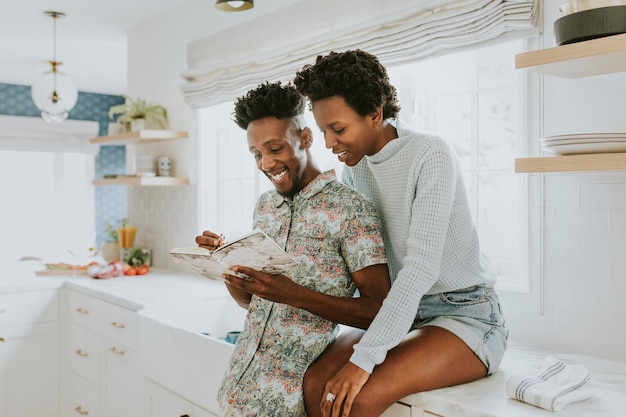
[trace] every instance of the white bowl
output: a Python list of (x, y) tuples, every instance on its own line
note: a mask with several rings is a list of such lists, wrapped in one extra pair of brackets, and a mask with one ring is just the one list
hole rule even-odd
[(569, 0), (561, 5), (559, 9), (564, 16), (577, 12), (597, 8), (615, 6), (619, 6), (626, 5), (626, 0)]

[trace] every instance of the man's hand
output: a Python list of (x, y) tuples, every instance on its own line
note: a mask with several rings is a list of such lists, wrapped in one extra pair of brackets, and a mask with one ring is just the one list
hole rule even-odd
[(294, 282), (287, 276), (280, 274), (270, 274), (262, 272), (247, 267), (236, 265), (232, 269), (251, 278), (248, 280), (242, 279), (226, 273), (222, 276), (225, 282), (229, 285), (267, 300), (280, 303), (284, 303), (293, 305), (301, 293), (305, 292), (309, 293), (311, 291)]
[(321, 403), (322, 415), (325, 417), (349, 417), (351, 408), (355, 398), (371, 375), (352, 363), (348, 362), (327, 382)]
[(201, 235), (196, 237), (195, 240), (198, 245), (209, 250), (213, 251), (222, 246), (226, 243), (223, 236), (210, 231), (204, 231)]

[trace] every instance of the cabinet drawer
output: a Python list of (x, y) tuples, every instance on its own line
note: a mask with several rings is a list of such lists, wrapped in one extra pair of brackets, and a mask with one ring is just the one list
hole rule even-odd
[(68, 322), (66, 327), (67, 331), (67, 336), (65, 356), (69, 366), (72, 370), (91, 382), (99, 387), (100, 375), (100, 367), (101, 357), (100, 338), (95, 334), (75, 324)]
[(126, 346), (132, 349), (138, 349), (138, 323), (137, 312), (108, 303), (103, 303), (102, 308), (102, 313), (101, 334), (115, 342)]
[(0, 326), (8, 326), (58, 320), (59, 314), (58, 290), (47, 290), (45, 291), (33, 291), (14, 293), (9, 293), (0, 295)]
[(101, 417), (100, 404), (100, 389), (72, 372), (68, 372), (68, 396), (65, 403), (64, 417)]
[(100, 301), (92, 297), (70, 290), (67, 293), (67, 319), (78, 324), (97, 332), (101, 314), (100, 310)]

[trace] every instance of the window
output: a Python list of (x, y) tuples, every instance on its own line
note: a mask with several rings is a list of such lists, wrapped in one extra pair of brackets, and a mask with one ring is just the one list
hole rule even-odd
[[(402, 107), (401, 120), (416, 129), (436, 132), (449, 141), (460, 157), (473, 214), (483, 249), (495, 265), (499, 278), (499, 286), (509, 289), (524, 290), (528, 289), (527, 254), (527, 193), (524, 179), (514, 174), (514, 159), (525, 151), (523, 124), (521, 74), (514, 69), (514, 55), (522, 50), (523, 41), (514, 41), (426, 60), (420, 63), (388, 68), (392, 82), (397, 88)], [(225, 103), (200, 111), (203, 150), (200, 165), (207, 169), (200, 178), (217, 178), (200, 185), (200, 190), (207, 195), (200, 197), (201, 229), (219, 230), (225, 233), (243, 234), (251, 229), (253, 205), (259, 194), (271, 187), (271, 183), (259, 173), (247, 149), (245, 133), (231, 121), (232, 103)], [(321, 169), (335, 168), (339, 178), (341, 165), (327, 148), (311, 114), (306, 115), (314, 134), (313, 154)]]
[(94, 155), (85, 153), (0, 150), (0, 175), (2, 179), (2, 208), (0, 208), (0, 245), (3, 249), (0, 259), (12, 263), (26, 255), (36, 256), (50, 262), (71, 261), (75, 259), (71, 254), (78, 256), (86, 253), (95, 243), (95, 226), (94, 189), (92, 182), (94, 175)]
[[(200, 127), (200, 165), (199, 193), (200, 230), (218, 230), (227, 236), (238, 236), (249, 232), (252, 226), (252, 217), (255, 203), (261, 193), (274, 187), (271, 183), (257, 168), (253, 156), (249, 153), (245, 131), (232, 122), (233, 103), (226, 102), (199, 111)], [(321, 170), (335, 169), (338, 178), (340, 178), (341, 165), (333, 154), (325, 148), (324, 140), (316, 127), (312, 113), (308, 109), (305, 116), (309, 127), (313, 130), (314, 139), (311, 152)]]
[(523, 41), (512, 41), (469, 51), (456, 53), (390, 69), (391, 81), (398, 87), (402, 108), (401, 119), (418, 130), (436, 132), (449, 142), (460, 158), (474, 219), (478, 229), (483, 250), (495, 265), (501, 287), (527, 289), (527, 199), (524, 179), (514, 173), (514, 161), (524, 150), (525, 131), (521, 122), (525, 117), (522, 111), (522, 75), (513, 66), (515, 54), (522, 51)]

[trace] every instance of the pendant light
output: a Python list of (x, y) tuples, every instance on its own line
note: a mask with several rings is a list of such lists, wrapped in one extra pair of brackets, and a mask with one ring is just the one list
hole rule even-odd
[(222, 11), (242, 11), (250, 9), (254, 7), (254, 0), (217, 0), (215, 6), (216, 9)]
[(78, 91), (73, 81), (65, 74), (57, 69), (62, 63), (57, 61), (56, 50), (56, 20), (66, 15), (64, 13), (55, 11), (44, 11), (46, 15), (52, 17), (53, 21), (53, 59), (47, 62), (51, 65), (51, 70), (44, 73), (31, 87), (31, 96), (34, 103), (41, 112), (42, 118), (49, 122), (61, 122), (67, 118), (70, 110), (75, 106), (78, 96)]

